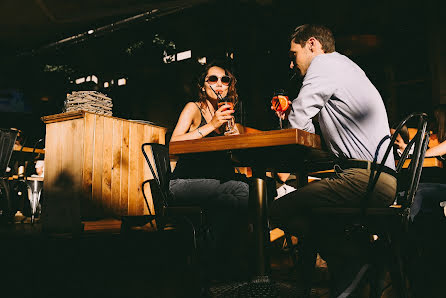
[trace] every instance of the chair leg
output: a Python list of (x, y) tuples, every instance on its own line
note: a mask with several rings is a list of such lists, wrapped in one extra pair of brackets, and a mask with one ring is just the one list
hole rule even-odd
[[(206, 238), (209, 233), (209, 229), (203, 225), (198, 229), (197, 229), (192, 221), (186, 217), (181, 218), (188, 227), (187, 237), (192, 239), (191, 247), (192, 245), (192, 252), (188, 256), (188, 264), (198, 276), (198, 280), (200, 289), (200, 297), (205, 297), (209, 296), (210, 281), (209, 276), (209, 270), (208, 266), (210, 265), (210, 257), (207, 253), (206, 241), (208, 241)], [(187, 242), (188, 240), (184, 241)]]
[(388, 242), (390, 246), (391, 255), (390, 266), (390, 272), (392, 281), (392, 285), (397, 293), (398, 297), (404, 298), (408, 298), (407, 280), (405, 272), (404, 264), (401, 253), (401, 238), (395, 235), (392, 235)]
[(370, 287), (370, 291), (369, 298), (380, 298), (385, 290), (390, 284), (386, 283), (387, 269), (389, 268), (385, 265), (389, 263), (387, 259), (383, 259), (383, 256), (389, 255), (384, 242), (381, 238), (372, 244), (372, 250), (373, 256), (371, 261), (373, 265), (368, 279)]
[(298, 277), (303, 284), (304, 288), (304, 297), (310, 297), (312, 285), (312, 280), (317, 256), (317, 252), (315, 248), (315, 244), (313, 239), (309, 236), (299, 237), (298, 250), (298, 256), (297, 269)]

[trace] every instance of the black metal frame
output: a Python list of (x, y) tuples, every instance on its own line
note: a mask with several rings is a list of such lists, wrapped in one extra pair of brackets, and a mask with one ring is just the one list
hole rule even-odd
[[(369, 235), (377, 233), (384, 244), (393, 256), (392, 279), (399, 297), (408, 297), (406, 286), (406, 276), (402, 256), (402, 249), (401, 244), (403, 236), (401, 233), (406, 231), (407, 223), (411, 205), (419, 183), (425, 154), (429, 140), (429, 132), (426, 131), (428, 114), (416, 112), (409, 115), (398, 125), (392, 137), (388, 136), (383, 138), (380, 145), (390, 138), (389, 144), (382, 159), (378, 164), (376, 152), (371, 168), (371, 173), (367, 190), (362, 199), (360, 208), (341, 207), (337, 208), (312, 208), (312, 213), (317, 220), (326, 221), (334, 218), (342, 222), (351, 221), (343, 230), (348, 233), (361, 233)], [(368, 207), (368, 202), (373, 192), (377, 182), (384, 168), (384, 164), (393, 148), (396, 139), (402, 128), (410, 119), (418, 119), (417, 133), (408, 144), (397, 164), (395, 173), (399, 183), (406, 176), (404, 191), (398, 193), (396, 199), (402, 208), (372, 208)], [(314, 267), (316, 254), (312, 245), (305, 247), (308, 243), (308, 239), (304, 239), (302, 247), (299, 249), (300, 265), (308, 277), (311, 273)], [(378, 281), (372, 281), (371, 290), (371, 294), (378, 297), (381, 293), (373, 287), (377, 287)], [(408, 169), (403, 169), (403, 165), (408, 158), (412, 146), (414, 149)], [(306, 279), (307, 285), (306, 295), (310, 295), (311, 281)], [(350, 287), (343, 295), (348, 298), (355, 289)], [(369, 239), (367, 236), (361, 239)]]
[(1, 173), (0, 182), (0, 194), (3, 189), (6, 202), (5, 203), (5, 210), (1, 211), (8, 216), (12, 216), (11, 207), (12, 209), (10, 198), (10, 190), (8, 182), (5, 177), (7, 167), (10, 161), (11, 156), (13, 151), (15, 142), (18, 134), (18, 130), (14, 129), (6, 129), (0, 128), (0, 175)]
[(413, 153), (411, 157), (411, 161), (408, 169), (408, 173), (404, 173), (409, 179), (404, 198), (399, 198), (399, 201), (405, 209), (411, 205), (420, 179), (424, 157), (429, 141), (429, 132), (426, 131), (427, 127), (428, 115), (425, 113), (416, 112), (409, 115), (402, 121), (400, 122), (391, 138), (388, 146), (380, 164), (377, 164), (377, 160), (376, 155), (371, 168), (372, 173), (370, 176), (366, 194), (362, 208), (367, 208), (367, 202), (370, 197), (382, 171), (385, 163), (389, 155), (392, 150), (397, 137), (401, 130), (411, 118), (418, 118), (417, 132), (407, 145), (398, 162), (395, 171), (398, 176), (402, 175), (403, 166), (406, 160), (408, 159), (410, 150), (414, 147)]
[[(171, 227), (180, 225), (186, 223), (191, 230), (193, 238), (193, 243), (194, 249), (198, 249), (197, 239), (198, 235), (202, 232), (206, 233), (207, 229), (204, 218), (204, 212), (200, 206), (181, 206), (169, 205), (174, 201), (173, 196), (169, 189), (169, 184), (171, 177), (171, 170), (168, 146), (156, 143), (144, 143), (141, 147), (142, 152), (152, 174), (153, 178), (142, 182), (142, 188), (143, 194), (147, 207), (150, 213), (150, 206), (146, 195), (144, 189), (145, 184), (150, 183), (155, 214), (150, 214), (151, 218), (155, 219), (158, 230), (162, 230), (167, 227)], [(148, 155), (145, 148), (150, 146), (151, 152), (153, 159), (153, 164)]]

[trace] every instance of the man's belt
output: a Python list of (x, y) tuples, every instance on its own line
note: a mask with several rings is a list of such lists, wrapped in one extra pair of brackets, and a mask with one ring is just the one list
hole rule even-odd
[[(339, 165), (342, 169), (357, 168), (371, 170), (371, 167), (373, 163), (370, 161), (351, 159), (345, 159), (347, 160), (342, 160), (335, 163)], [(386, 173), (395, 177), (396, 177), (396, 171), (386, 166), (382, 166), (382, 172)], [(380, 164), (376, 164), (376, 166), (375, 170), (377, 170), (380, 166)]]

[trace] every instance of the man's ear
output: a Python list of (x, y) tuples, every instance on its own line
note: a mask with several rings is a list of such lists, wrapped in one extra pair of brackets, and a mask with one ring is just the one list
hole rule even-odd
[(325, 53), (325, 50), (324, 52), (323, 47), (319, 40), (318, 40), (314, 37), (310, 37), (307, 42), (309, 46), (309, 50), (313, 53), (323, 51), (321, 52)]
[(308, 42), (309, 48), (312, 52), (313, 51), (315, 50), (315, 46), (316, 40), (314, 37), (310, 37), (307, 42)]

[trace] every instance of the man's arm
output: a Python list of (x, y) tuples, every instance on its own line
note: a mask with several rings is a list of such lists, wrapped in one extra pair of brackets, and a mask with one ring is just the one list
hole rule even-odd
[(310, 66), (306, 75), (301, 89), (297, 98), (293, 100), (290, 113), (288, 119), (292, 127), (304, 130), (313, 133), (315, 132), (314, 126), (312, 122), (312, 118), (317, 115), (334, 93), (335, 89), (335, 78), (329, 66), (323, 60), (316, 57)]

